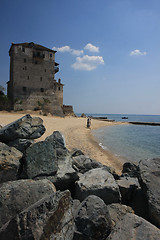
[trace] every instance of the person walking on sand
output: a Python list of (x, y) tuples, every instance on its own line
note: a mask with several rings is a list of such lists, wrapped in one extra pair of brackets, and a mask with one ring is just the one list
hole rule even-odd
[(87, 121), (87, 128), (90, 128), (90, 120), (88, 116)]
[(87, 122), (87, 128), (90, 128), (91, 124), (91, 118), (88, 117)]

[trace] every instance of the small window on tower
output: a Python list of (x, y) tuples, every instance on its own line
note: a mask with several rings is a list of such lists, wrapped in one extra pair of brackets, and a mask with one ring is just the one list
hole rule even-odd
[(24, 58), (24, 63), (26, 63), (26, 58)]
[(61, 90), (60, 86), (58, 87), (59, 91)]
[(51, 59), (52, 58), (52, 54), (50, 54)]
[(23, 46), (22, 48), (22, 52), (25, 52), (25, 48)]
[(41, 88), (41, 92), (44, 92), (44, 88)]
[(22, 88), (24, 93), (25, 92), (27, 91), (27, 88), (25, 87)]
[(40, 77), (40, 81), (42, 81), (42, 77)]
[(27, 76), (28, 81), (29, 80), (29, 76)]
[(46, 73), (46, 68), (45, 71)]

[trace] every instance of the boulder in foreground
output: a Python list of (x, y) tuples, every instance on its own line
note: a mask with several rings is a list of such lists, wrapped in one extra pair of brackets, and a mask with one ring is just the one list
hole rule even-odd
[(51, 134), (53, 135), (48, 136), (45, 140), (45, 141), (50, 142), (53, 146), (53, 147), (56, 151), (56, 155), (58, 160), (60, 159), (65, 161), (65, 155), (66, 157), (69, 153), (69, 152), (65, 145), (65, 140), (63, 135), (58, 131), (55, 131)]
[(89, 158), (88, 156), (84, 155), (80, 154), (82, 155), (79, 155), (74, 157), (72, 156), (73, 161), (72, 165), (73, 167), (77, 172), (84, 173), (92, 169), (99, 168), (103, 167), (104, 166), (100, 163), (96, 161)]
[(121, 197), (120, 194), (119, 188), (114, 178), (111, 173), (110, 174), (104, 166), (103, 168), (99, 168), (93, 169), (81, 175), (79, 181), (76, 182), (76, 191), (75, 198), (80, 199), (78, 200), (83, 201), (87, 196), (91, 195), (95, 195), (101, 198), (107, 204), (120, 202)]
[(106, 238), (109, 234), (111, 230), (111, 221), (110, 216), (108, 212), (107, 207), (103, 200), (97, 196), (91, 195), (85, 199), (80, 205), (79, 210), (75, 218), (76, 229), (73, 240), (89, 239), (96, 240), (105, 240)]
[(141, 161), (139, 165), (140, 171), (140, 175), (139, 179), (142, 189), (146, 196), (148, 200), (148, 205), (149, 215), (150, 221), (158, 227), (160, 228), (160, 158), (157, 158), (153, 159), (149, 159)]
[(0, 183), (17, 180), (17, 176), (20, 164), (19, 160), (21, 159), (23, 154), (15, 148), (13, 147), (9, 147), (9, 146), (5, 144), (0, 142)]
[(40, 141), (42, 142), (38, 142), (30, 146), (26, 151), (25, 158), (24, 171), (26, 174), (27, 178), (34, 178), (40, 176), (47, 176), (54, 175), (57, 171), (58, 170), (56, 153), (55, 149), (54, 149), (52, 144), (48, 141)]
[(54, 186), (50, 181), (46, 180), (32, 181), (34, 180), (20, 180), (16, 181), (12, 181), (8, 182), (2, 184), (0, 188), (0, 227), (7, 222), (13, 217), (18, 214), (26, 208), (33, 204), (42, 198), (50, 194), (53, 194), (56, 190)]
[(32, 144), (34, 143), (34, 140), (30, 139), (22, 139), (18, 138), (18, 139), (8, 142), (7, 143), (8, 146), (13, 147), (14, 147), (23, 153), (25, 153), (26, 149)]
[(45, 130), (45, 128), (43, 124), (43, 120), (41, 118), (37, 117), (32, 118), (29, 114), (27, 114), (21, 118), (11, 123), (0, 129), (0, 142), (2, 142), (6, 143), (14, 140), (19, 138), (22, 139), (35, 139), (40, 137), (44, 134)]
[(74, 220), (71, 208), (72, 207), (71, 203), (71, 199), (69, 191), (63, 192), (57, 192), (51, 195), (47, 196), (34, 204), (17, 215), (0, 229), (0, 240), (13, 240), (17, 239), (26, 240), (32, 239), (33, 240), (55, 240), (53, 239), (60, 240), (73, 240), (73, 235), (75, 228)]
[(156, 227), (142, 218), (137, 216), (137, 215), (131, 213), (127, 213), (117, 222), (113, 230), (109, 236), (106, 240), (116, 240), (120, 239), (127, 240), (134, 240), (132, 239), (141, 240), (156, 240), (160, 239), (160, 230)]
[(123, 218), (124, 215), (128, 213), (134, 213), (134, 212), (131, 207), (117, 203), (115, 203), (107, 205), (107, 207), (112, 223), (112, 229), (120, 219)]

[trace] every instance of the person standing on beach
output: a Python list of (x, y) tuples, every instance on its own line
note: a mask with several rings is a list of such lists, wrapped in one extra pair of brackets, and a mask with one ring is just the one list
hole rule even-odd
[(90, 120), (88, 116), (87, 121), (87, 128), (90, 128)]
[(87, 128), (90, 128), (91, 124), (91, 118), (88, 117), (87, 122)]

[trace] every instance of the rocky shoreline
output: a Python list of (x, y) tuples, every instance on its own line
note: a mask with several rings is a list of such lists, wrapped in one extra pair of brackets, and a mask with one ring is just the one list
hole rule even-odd
[(34, 143), (34, 139), (41, 137), (45, 131), (42, 119), (37, 117), (33, 118), (28, 114), (14, 122), (0, 129), (0, 240), (7, 240), (51, 239), (62, 240), (95, 240), (101, 239), (107, 240), (122, 239), (126, 240), (135, 239), (160, 239), (160, 192), (159, 188), (160, 178), (160, 159), (149, 159), (145, 161), (141, 161), (138, 166), (130, 163), (124, 163), (122, 174), (118, 175), (112, 168), (104, 165), (94, 160), (83, 154), (82, 150), (74, 149), (71, 153), (66, 147), (63, 135), (57, 130), (43, 141)]

